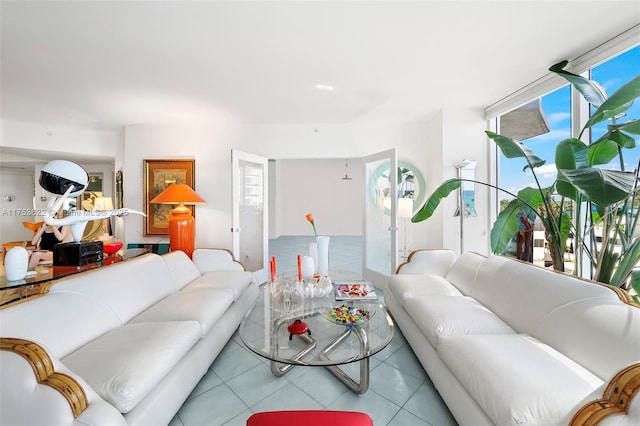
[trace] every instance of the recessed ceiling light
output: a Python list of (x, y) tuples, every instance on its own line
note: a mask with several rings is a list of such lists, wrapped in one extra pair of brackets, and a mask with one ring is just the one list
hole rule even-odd
[(333, 91), (335, 90), (334, 86), (323, 84), (316, 84), (315, 87), (316, 89), (324, 91)]

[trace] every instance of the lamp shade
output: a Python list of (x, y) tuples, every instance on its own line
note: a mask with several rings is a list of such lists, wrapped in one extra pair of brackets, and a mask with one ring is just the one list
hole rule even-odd
[(185, 184), (174, 183), (170, 185), (163, 191), (151, 200), (150, 203), (171, 204), (202, 204), (206, 201), (200, 197), (192, 188)]
[(398, 198), (398, 217), (405, 218), (409, 218), (413, 216), (413, 198)]

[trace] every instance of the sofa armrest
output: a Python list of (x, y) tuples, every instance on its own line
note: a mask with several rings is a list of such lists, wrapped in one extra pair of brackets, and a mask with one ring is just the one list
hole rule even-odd
[[(621, 370), (613, 376), (606, 386), (601, 398), (588, 401), (577, 410), (569, 423), (569, 426), (577, 426), (596, 425), (602, 421), (608, 425), (619, 424), (629, 425), (634, 424), (640, 424), (640, 397), (637, 396), (640, 392), (640, 361)], [(614, 415), (633, 416), (629, 418), (620, 417), (619, 423)]]
[(2, 394), (0, 400), (0, 424), (23, 425), (34, 424), (67, 425), (81, 424), (88, 425), (108, 425), (113, 426), (126, 425), (124, 418), (115, 408), (102, 399), (81, 379), (68, 370), (58, 361), (52, 358), (43, 347), (34, 342), (22, 339), (2, 337), (0, 341), (0, 389)]
[[(86, 395), (81, 385), (73, 378), (63, 373), (55, 372), (53, 362), (45, 350), (38, 344), (23, 339), (7, 338), (0, 338), (0, 350), (14, 353), (22, 357), (30, 364), (36, 379), (37, 383), (51, 387), (61, 394), (67, 401), (71, 409), (73, 416), (76, 417), (87, 408), (88, 404)], [(10, 367), (7, 363), (3, 363), (3, 370)], [(7, 384), (2, 389), (8, 389), (11, 384)]]
[(456, 260), (457, 256), (453, 251), (444, 249), (423, 249), (421, 250), (413, 251), (409, 256), (406, 262), (398, 266), (395, 274), (410, 274), (415, 273), (422, 274), (427, 273), (444, 277)]
[(225, 249), (197, 249), (193, 252), (192, 259), (201, 274), (217, 271), (245, 271), (243, 265), (235, 260), (232, 255), (231, 252)]

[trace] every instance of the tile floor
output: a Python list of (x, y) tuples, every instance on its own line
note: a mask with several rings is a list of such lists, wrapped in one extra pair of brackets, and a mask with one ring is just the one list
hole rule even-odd
[[(296, 367), (280, 379), (272, 375), (267, 360), (254, 354), (244, 347), (237, 333), (229, 342), (172, 421), (169, 426), (192, 426), (205, 425), (244, 426), (248, 417), (254, 412), (287, 409), (330, 409), (364, 411), (372, 417), (376, 426), (418, 426), (427, 425), (438, 426), (457, 425), (454, 420), (397, 327), (396, 333), (390, 345), (383, 351), (373, 356), (370, 363), (371, 373), (369, 391), (362, 395), (355, 395), (327, 370), (317, 367)], [(359, 273), (361, 266), (361, 237), (332, 237), (330, 247), (330, 268)], [(270, 241), (270, 255), (277, 255), (279, 271), (294, 271), (296, 267), (296, 254), (308, 252), (309, 237), (281, 237)], [(355, 378), (358, 374), (358, 364), (352, 364), (344, 368)]]

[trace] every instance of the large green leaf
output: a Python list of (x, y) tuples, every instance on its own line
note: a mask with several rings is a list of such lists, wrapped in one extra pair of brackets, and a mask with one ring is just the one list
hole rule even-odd
[(625, 284), (633, 269), (640, 261), (640, 239), (636, 239), (622, 254), (620, 261), (615, 272), (608, 283), (617, 287), (620, 287)]
[(627, 122), (618, 124), (614, 124), (608, 125), (608, 131), (617, 130), (622, 131), (634, 134), (640, 134), (640, 120), (634, 119)]
[(622, 148), (632, 149), (636, 146), (635, 139), (631, 136), (627, 135), (619, 130), (614, 130), (608, 133), (608, 139), (612, 140)]
[(601, 85), (594, 81), (589, 80), (583, 77), (564, 70), (568, 63), (568, 61), (563, 61), (550, 67), (549, 71), (553, 72), (561, 76), (571, 83), (583, 96), (586, 100), (597, 108), (599, 106), (607, 99), (606, 93), (604, 89)]
[(629, 196), (634, 189), (635, 177), (634, 173), (594, 168), (585, 168), (587, 169), (570, 170), (558, 169), (558, 181), (568, 182), (574, 186), (587, 200), (592, 202), (599, 206), (604, 207), (609, 206), (623, 200)]
[(594, 166), (607, 164), (617, 156), (619, 152), (617, 143), (604, 137), (588, 146), (588, 162), (589, 166)]
[(415, 223), (423, 221), (431, 217), (443, 198), (447, 197), (452, 192), (461, 187), (462, 180), (457, 178), (453, 178), (442, 183), (426, 201), (420, 210), (412, 217), (411, 221)]
[[(574, 138), (570, 138), (562, 141), (556, 146), (555, 161), (557, 169), (563, 169), (574, 170), (588, 167), (589, 158), (588, 153), (589, 148), (585, 143), (578, 139)], [(560, 195), (564, 196), (576, 201), (578, 200), (578, 191), (571, 183), (564, 181), (558, 181), (556, 185), (557, 190)]]
[(516, 199), (510, 201), (506, 208), (500, 212), (491, 229), (491, 243), (492, 251), (497, 254), (500, 254), (504, 252), (509, 242), (519, 228), (519, 220), (517, 214), (521, 208), (518, 200)]
[[(640, 270), (636, 270), (632, 271), (630, 280), (632, 288), (634, 289), (637, 295), (640, 295)], [(634, 299), (636, 303), (640, 305), (640, 298), (637, 296), (635, 296)]]
[(630, 108), (634, 100), (640, 96), (640, 74), (624, 85), (613, 94), (604, 102), (600, 105), (587, 122), (584, 127), (585, 129), (605, 120), (615, 117)]
[(528, 164), (522, 169), (525, 170), (529, 167), (534, 168), (544, 165), (546, 161), (540, 158), (532, 151), (522, 143), (487, 130), (485, 132), (489, 138), (493, 140), (500, 149), (506, 158), (525, 158)]
[[(527, 187), (524, 188), (517, 193), (517, 197), (522, 201), (532, 207), (528, 209), (534, 209), (544, 202), (544, 197), (547, 193), (551, 194), (554, 190), (554, 186), (550, 186), (552, 187), (537, 189), (539, 188)], [(531, 216), (531, 214), (537, 214), (535, 211), (529, 212), (525, 206), (521, 205), (527, 212), (528, 215)]]

